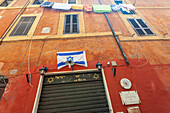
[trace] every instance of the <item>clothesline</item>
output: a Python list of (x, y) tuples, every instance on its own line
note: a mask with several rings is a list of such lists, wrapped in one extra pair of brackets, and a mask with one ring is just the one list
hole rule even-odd
[(111, 5), (90, 5), (74, 4), (70, 4), (60, 3), (48, 2), (44, 2), (39, 6), (43, 7), (50, 8), (58, 10), (64, 10), (68, 11), (72, 9), (73, 10), (78, 10), (82, 11), (83, 10), (87, 12), (92, 12), (92, 11), (96, 13), (108, 13), (114, 11), (119, 11), (120, 9), (127, 12), (128, 13), (130, 13), (131, 10), (136, 10), (136, 6), (135, 8), (132, 4), (127, 4)]

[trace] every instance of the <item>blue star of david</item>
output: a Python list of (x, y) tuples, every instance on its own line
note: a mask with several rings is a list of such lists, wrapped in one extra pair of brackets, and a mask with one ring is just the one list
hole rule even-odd
[(70, 61), (71, 60), (72, 62), (74, 57), (69, 56), (68, 58), (67, 56), (67, 61)]

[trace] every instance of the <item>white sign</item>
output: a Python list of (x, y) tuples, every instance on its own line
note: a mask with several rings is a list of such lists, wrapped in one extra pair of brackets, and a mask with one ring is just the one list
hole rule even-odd
[(137, 91), (123, 91), (119, 93), (121, 94), (120, 95), (122, 102), (123, 105), (129, 105), (136, 104), (140, 104), (141, 102), (139, 97)]
[(50, 33), (50, 27), (45, 27), (43, 28), (41, 33)]
[(16, 69), (12, 70), (11, 69), (9, 74), (11, 74), (9, 75), (16, 74), (18, 70)]

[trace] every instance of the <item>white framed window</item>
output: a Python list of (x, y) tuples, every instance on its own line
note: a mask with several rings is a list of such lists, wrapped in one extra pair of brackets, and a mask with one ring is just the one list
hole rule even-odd
[(109, 112), (107, 113), (113, 112), (109, 94), (104, 73), (104, 71), (99, 71), (96, 69), (91, 69), (89, 70), (83, 70), (68, 72), (59, 72), (47, 73), (46, 72), (44, 76), (41, 76), (38, 89), (32, 113), (41, 112), (92, 112), (98, 111), (105, 112)]

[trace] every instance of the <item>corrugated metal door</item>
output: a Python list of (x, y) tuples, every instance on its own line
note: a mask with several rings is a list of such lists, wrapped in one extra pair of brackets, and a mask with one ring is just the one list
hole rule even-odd
[(51, 76), (45, 76), (44, 78), (42, 90), (38, 109), (38, 113), (109, 113), (109, 109), (106, 97), (105, 90), (103, 83), (102, 75), (101, 72), (87, 72), (89, 73), (84, 73), (64, 74), (59, 74)]

